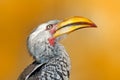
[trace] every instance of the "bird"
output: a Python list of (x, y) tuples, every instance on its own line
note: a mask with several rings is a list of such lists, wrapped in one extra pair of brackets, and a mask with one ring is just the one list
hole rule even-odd
[(34, 30), (31, 33), (28, 37), (27, 42), (28, 50), (31, 56), (33, 57), (34, 61), (29, 65), (25, 68), (18, 78), (18, 80), (68, 80), (70, 79), (70, 75), (71, 65), (70, 58), (67, 52), (64, 47), (60, 42), (60, 40), (64, 39), (70, 33), (80, 29), (87, 28), (93, 28), (97, 27), (95, 23), (94, 23), (90, 20), (87, 18), (79, 16), (73, 16), (73, 17), (62, 19), (64, 20), (51, 20), (47, 22), (43, 23), (40, 25)]

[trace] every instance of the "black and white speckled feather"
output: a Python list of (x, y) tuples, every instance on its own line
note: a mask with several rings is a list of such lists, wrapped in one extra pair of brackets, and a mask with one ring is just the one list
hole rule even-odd
[[(69, 57), (64, 49), (64, 47), (60, 45), (57, 44), (56, 49), (55, 48), (56, 52), (55, 53), (60, 55), (56, 55), (50, 59), (46, 62), (42, 63), (38, 63), (38, 61), (36, 64), (34, 63), (27, 67), (29, 68), (26, 68), (26, 71), (25, 69), (22, 75), (21, 73), (21, 75), (18, 80), (68, 80), (69, 78), (70, 66), (70, 62)], [(29, 66), (34, 66), (34, 68), (32, 68)], [(23, 74), (25, 73), (26, 73), (27, 70), (27, 73), (28, 74)], [(25, 75), (24, 77), (22, 76)], [(31, 70), (28, 70), (29, 69)]]

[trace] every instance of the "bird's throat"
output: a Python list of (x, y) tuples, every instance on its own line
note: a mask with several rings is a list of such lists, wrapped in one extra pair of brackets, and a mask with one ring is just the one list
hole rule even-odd
[(55, 38), (51, 37), (53, 38), (49, 38), (48, 40), (51, 46), (54, 46), (55, 42)]

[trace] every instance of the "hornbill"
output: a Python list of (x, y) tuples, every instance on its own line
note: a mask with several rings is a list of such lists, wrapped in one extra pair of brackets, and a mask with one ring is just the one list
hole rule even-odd
[(86, 18), (78, 16), (74, 16), (63, 20), (62, 21), (58, 20), (52, 20), (42, 24), (35, 29), (29, 36), (27, 42), (28, 40), (28, 48), (30, 53), (33, 57), (35, 61), (31, 64), (25, 69), (24, 70), (19, 77), (18, 80), (69, 80), (70, 70), (71, 67), (69, 55), (67, 53), (65, 49), (59, 42), (62, 39), (68, 34), (79, 29), (85, 28), (89, 28), (96, 27), (96, 25), (90, 20)]

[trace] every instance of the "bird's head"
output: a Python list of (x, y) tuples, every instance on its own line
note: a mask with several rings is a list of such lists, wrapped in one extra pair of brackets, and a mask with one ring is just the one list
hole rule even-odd
[(38, 51), (38, 49), (41, 50), (39, 53), (44, 51), (45, 50), (45, 46), (48, 45), (51, 47), (55, 47), (53, 46), (59, 41), (58, 39), (62, 36), (70, 33), (79, 29), (86, 28), (92, 28), (97, 26), (92, 22), (92, 21), (88, 19), (83, 17), (76, 16), (74, 17), (68, 18), (61, 21), (57, 20), (53, 20), (46, 23), (44, 23), (39, 26), (38, 27), (38, 28), (33, 31), (32, 34), (31, 33), (28, 39), (28, 45), (30, 52), (35, 54), (36, 50)]

